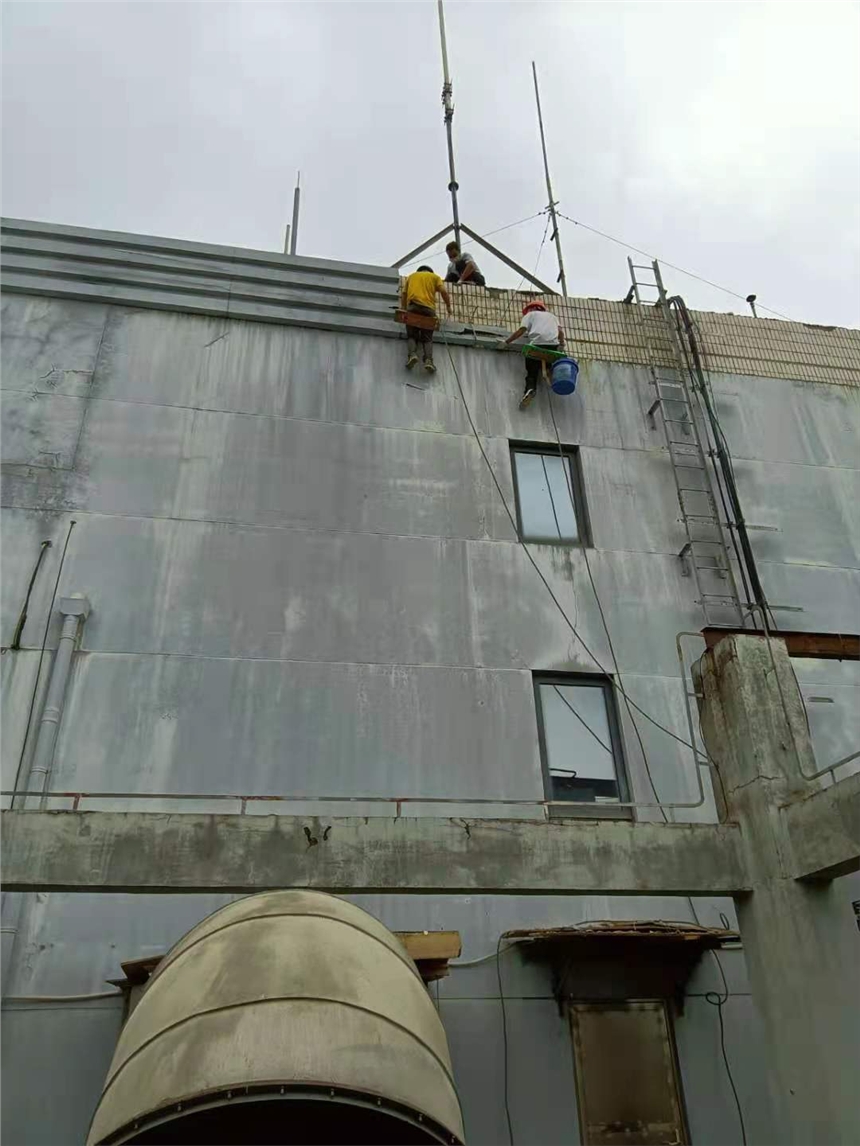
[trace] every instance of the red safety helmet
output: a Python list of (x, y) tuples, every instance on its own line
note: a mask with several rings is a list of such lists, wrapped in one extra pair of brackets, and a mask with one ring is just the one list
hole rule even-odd
[(540, 301), (532, 301), (523, 306), (522, 311), (522, 315), (524, 316), (531, 311), (536, 310), (546, 311), (546, 305)]

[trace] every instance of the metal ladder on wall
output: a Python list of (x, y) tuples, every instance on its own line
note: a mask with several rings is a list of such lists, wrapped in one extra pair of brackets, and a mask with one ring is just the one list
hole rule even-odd
[[(707, 626), (743, 628), (744, 610), (738, 591), (727, 542), (727, 525), (721, 517), (715, 493), (714, 478), (709, 462), (710, 450), (700, 433), (691, 395), (689, 373), (664, 287), (658, 262), (654, 260), (650, 265), (636, 265), (628, 258), (632, 286), (628, 299), (635, 302), (635, 314), (644, 345), (647, 349), (649, 371), (656, 396), (646, 415), (656, 430), (655, 414), (659, 411), (687, 541), (678, 555), (685, 576), (693, 576)], [(643, 297), (643, 292), (651, 292), (651, 297)]]

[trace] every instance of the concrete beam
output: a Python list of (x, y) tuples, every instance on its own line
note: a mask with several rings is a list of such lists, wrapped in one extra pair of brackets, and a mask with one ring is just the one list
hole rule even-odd
[(305, 887), (328, 891), (537, 893), (646, 895), (665, 894), (738, 894), (748, 889), (741, 863), (739, 833), (735, 825), (663, 824), (604, 821), (544, 822), (484, 819), (315, 817), (159, 813), (6, 811), (2, 813), (2, 868), (5, 891), (53, 890), (98, 892), (251, 892), (280, 887)]
[(825, 789), (781, 808), (781, 813), (790, 842), (794, 863), (794, 878), (809, 880), (828, 880), (860, 870), (860, 773), (856, 773)]
[[(764, 1058), (778, 1121), (773, 1140), (788, 1146), (860, 1143), (860, 1106), (857, 1102), (856, 1064), (860, 1059), (860, 1012), (858, 1008), (856, 931), (833, 881), (823, 877), (827, 867), (842, 863), (852, 850), (842, 815), (858, 782), (844, 782), (822, 792), (805, 778), (817, 770), (801, 694), (784, 640), (748, 634), (733, 634), (719, 641), (699, 662), (697, 690), (701, 695), (701, 724), (704, 741), (722, 780), (717, 792), (725, 794), (726, 817), (740, 825), (745, 876), (752, 884), (752, 894), (734, 896), (754, 1003), (762, 1019), (768, 1047)], [(840, 837), (834, 843), (809, 837), (833, 831)]]

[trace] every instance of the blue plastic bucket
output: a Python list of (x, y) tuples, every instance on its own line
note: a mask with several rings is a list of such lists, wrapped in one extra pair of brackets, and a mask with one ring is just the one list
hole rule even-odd
[(557, 395), (568, 395), (575, 391), (579, 369), (578, 364), (574, 359), (565, 357), (557, 360), (553, 365), (551, 375), (551, 388)]

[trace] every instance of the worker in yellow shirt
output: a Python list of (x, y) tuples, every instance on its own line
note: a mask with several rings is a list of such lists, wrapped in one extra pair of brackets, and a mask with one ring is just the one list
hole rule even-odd
[(427, 373), (434, 373), (436, 369), (433, 359), (433, 330), (409, 324), (409, 313), (436, 319), (436, 293), (440, 294), (446, 305), (448, 315), (451, 315), (451, 302), (443, 281), (430, 267), (425, 265), (407, 277), (401, 293), (401, 307), (406, 313), (407, 349), (408, 354), (406, 368), (411, 370), (418, 362), (418, 346), (422, 347), (424, 366)]

